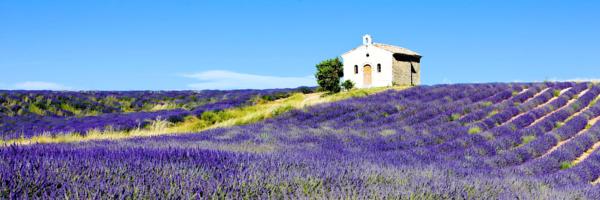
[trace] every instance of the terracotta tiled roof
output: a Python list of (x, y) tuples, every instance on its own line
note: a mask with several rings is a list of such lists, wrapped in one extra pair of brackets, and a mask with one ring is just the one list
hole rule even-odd
[(377, 47), (393, 53), (396, 53), (408, 55), (419, 55), (418, 53), (408, 49), (396, 46), (385, 44), (377, 43), (375, 43), (372, 45)]
[[(405, 48), (392, 45), (377, 43), (373, 43), (372, 46), (394, 53), (402, 54), (407, 55), (413, 55), (420, 56), (420, 54), (411, 50)], [(361, 45), (348, 51), (341, 55), (344, 55), (351, 52), (360, 47), (365, 45)]]

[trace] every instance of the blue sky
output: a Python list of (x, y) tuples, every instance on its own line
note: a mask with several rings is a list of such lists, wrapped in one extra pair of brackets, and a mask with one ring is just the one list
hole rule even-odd
[(324, 59), (335, 57), (361, 44), (361, 35), (370, 33), (375, 41), (406, 47), (422, 54), (422, 80), (424, 84), (592, 79), (600, 78), (600, 4), (596, 1), (344, 1), (141, 1), (100, 0), (96, 1), (72, 1), (0, 0), (0, 89), (130, 90), (233, 89), (238, 88), (274, 88), (313, 84), (312, 76), (315, 64)]

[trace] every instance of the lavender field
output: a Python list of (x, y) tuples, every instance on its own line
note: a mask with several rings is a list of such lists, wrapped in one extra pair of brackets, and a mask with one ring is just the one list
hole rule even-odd
[[(225, 91), (212, 90), (200, 91), (157, 91), (103, 92), (92, 91), (86, 92), (27, 91), (0, 91), (0, 139), (7, 140), (21, 138), (28, 138), (44, 134), (49, 135), (72, 133), (84, 134), (90, 130), (128, 130), (147, 126), (151, 121), (159, 119), (167, 120), (171, 122), (181, 122), (185, 116), (199, 116), (208, 111), (217, 111), (252, 104), (253, 100), (260, 99), (272, 100), (289, 96), (291, 93), (300, 91), (300, 89), (243, 90)], [(310, 92), (311, 88), (305, 89)]]
[[(420, 86), (402, 90), (390, 90), (367, 96), (320, 104), (287, 112), (255, 123), (212, 129), (196, 133), (81, 142), (22, 145), (8, 145), (0, 148), (0, 199), (7, 199), (250, 199), (546, 199), (600, 199), (600, 123), (596, 123), (600, 118), (600, 85), (589, 83), (547, 82), (543, 83), (505, 83)], [(131, 113), (148, 112), (142, 106), (134, 107), (131, 112), (119, 111), (120, 106), (106, 106), (106, 113), (93, 116), (70, 116), (51, 114), (40, 115), (19, 113), (12, 106), (10, 114), (2, 117), (3, 138), (27, 137), (47, 131), (60, 132), (106, 126), (106, 120), (116, 127), (129, 123), (118, 121), (122, 118), (146, 119)], [(210, 110), (217, 100), (187, 109), (187, 94), (181, 94), (181, 98), (174, 99), (181, 109), (153, 111), (189, 115), (202, 109)], [(61, 126), (46, 122), (48, 117), (80, 121)], [(242, 106), (251, 98), (235, 94), (230, 100), (238, 102), (225, 105)], [(104, 115), (110, 116), (98, 121), (86, 121), (89, 117), (100, 118)], [(4, 102), (16, 94), (1, 95)]]

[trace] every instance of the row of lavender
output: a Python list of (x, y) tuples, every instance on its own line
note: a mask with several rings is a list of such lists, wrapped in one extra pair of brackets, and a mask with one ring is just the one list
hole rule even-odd
[[(354, 198), (363, 199), (386, 198), (447, 199), (600, 199), (600, 188), (589, 183), (600, 177), (600, 151), (589, 151), (600, 139), (600, 126), (590, 123), (600, 115), (600, 104), (595, 103), (600, 93), (600, 86), (587, 83), (516, 83), (512, 84), (476, 84), (423, 86), (401, 91), (393, 91), (291, 111), (276, 118), (249, 125), (211, 130), (195, 134), (73, 144), (53, 144), (3, 148), (0, 153), (5, 159), (0, 160), (0, 195), (5, 198), (54, 198), (59, 197), (80, 198), (219, 198), (231, 199), (248, 198)], [(592, 154), (569, 168), (562, 167), (561, 162), (578, 160), (586, 151)]]
[[(98, 142), (74, 145), (52, 144), (0, 149), (0, 178), (0, 197), (4, 199), (55, 199), (59, 198), (80, 199), (583, 199), (600, 197), (599, 190), (574, 187), (568, 190), (549, 190), (548, 186), (535, 179), (513, 175), (491, 176), (475, 172), (463, 174), (456, 173), (451, 169), (430, 165), (398, 163), (396, 156), (378, 155), (371, 152), (353, 152), (342, 145), (335, 145), (345, 141), (334, 137), (325, 137), (319, 140), (325, 148), (318, 150), (281, 151), (276, 153), (249, 153), (204, 149), (200, 144), (184, 148), (176, 147), (180, 144), (167, 139), (151, 140), (160, 147), (133, 147), (125, 142)], [(208, 141), (219, 142), (213, 137), (196, 137), (178, 138), (204, 143)], [(151, 141), (127, 141), (135, 144), (144, 145)], [(234, 142), (249, 142), (242, 138)], [(211, 131), (213, 136), (224, 134)]]
[(34, 115), (51, 116), (86, 116), (107, 113), (116, 113), (150, 111), (155, 106), (159, 106), (165, 104), (175, 104), (176, 107), (196, 107), (193, 105), (199, 105), (225, 99), (229, 96), (234, 97), (252, 91), (153, 91), (83, 91), (79, 92), (71, 91), (20, 91), (0, 91), (0, 116)]
[[(270, 90), (245, 90), (223, 91), (183, 91), (147, 92), (143, 91), (119, 92), (67, 92), (45, 91), (0, 91), (0, 103), (4, 108), (11, 107), (18, 107), (22, 110), (27, 110), (28, 104), (33, 103), (45, 102), (46, 106), (36, 106), (36, 108), (44, 108), (44, 114), (40, 115), (26, 111), (20, 115), (10, 116), (5, 112), (0, 112), (0, 134), (3, 140), (25, 137), (26, 138), (42, 134), (59, 134), (73, 132), (83, 133), (94, 128), (101, 130), (109, 128), (113, 130), (127, 130), (146, 126), (151, 120), (164, 119), (174, 122), (182, 120), (184, 116), (193, 115), (199, 116), (206, 111), (216, 111), (251, 104), (253, 99), (259, 97), (273, 99), (289, 96), (291, 93), (301, 91), (301, 89), (272, 89)], [(58, 110), (63, 113), (68, 113), (68, 110), (60, 110), (66, 104), (81, 110), (96, 110), (99, 114), (92, 116), (75, 116), (71, 113), (64, 116), (53, 114)], [(117, 105), (119, 101), (113, 101), (110, 105), (108, 99), (132, 99), (135, 107), (133, 112), (125, 112)], [(178, 108), (166, 110), (150, 111), (141, 111), (144, 106), (175, 103)]]

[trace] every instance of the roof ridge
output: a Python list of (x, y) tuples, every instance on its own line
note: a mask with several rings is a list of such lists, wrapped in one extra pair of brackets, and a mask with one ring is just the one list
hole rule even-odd
[[(420, 56), (420, 54), (416, 52), (406, 48), (398, 46), (388, 44), (380, 43), (373, 43), (370, 45), (367, 46), (373, 46), (380, 49), (393, 53), (403, 54), (408, 55), (413, 55)], [(366, 46), (367, 45), (360, 45), (342, 54), (343, 55), (347, 54), (361, 47)]]
[(393, 53), (397, 53), (409, 55), (419, 55), (420, 57), (420, 54), (416, 52), (406, 48), (398, 46), (388, 44), (380, 43), (373, 43), (373, 46), (380, 48)]

